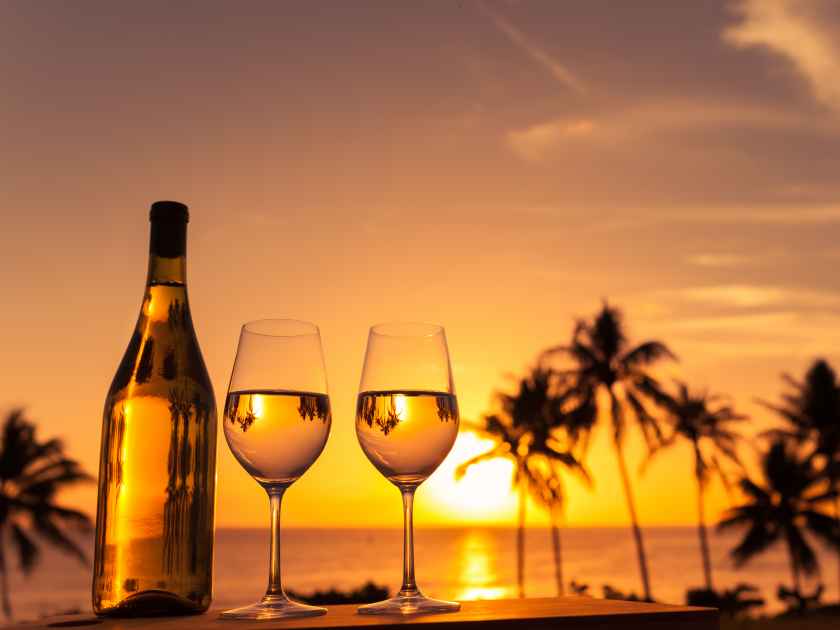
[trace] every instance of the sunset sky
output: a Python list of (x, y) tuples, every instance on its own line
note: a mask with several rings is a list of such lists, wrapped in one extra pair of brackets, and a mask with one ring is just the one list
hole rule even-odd
[[(840, 3), (829, 0), (586, 2), (535, 1), (248, 3), (47, 3), (19, 1), (0, 2), (0, 264), (1, 409), (24, 404), (44, 435), (58, 435), (91, 472), (97, 469), (103, 400), (138, 314), (146, 271), (149, 203), (174, 198), (190, 205), (188, 283), (200, 343), (221, 407), (242, 322), (263, 317), (293, 317), (319, 323), (324, 342), (334, 416), (333, 432), (321, 459), (286, 495), (283, 522), (292, 525), (395, 525), (401, 523), (398, 493), (365, 459), (354, 435), (353, 410), (368, 325), (389, 320), (432, 321), (446, 326), (462, 417), (472, 421), (491, 408), (493, 390), (509, 387), (542, 349), (568, 339), (575, 317), (590, 316), (605, 297), (625, 309), (631, 337), (664, 339), (681, 358), (667, 374), (731, 395), (740, 409), (754, 415), (753, 434), (773, 423), (754, 399), (777, 397), (783, 370), (799, 375), (818, 355), (840, 364)], [(515, 511), (507, 463), (488, 462), (457, 484), (451, 479), (455, 465), (487, 444), (474, 434), (462, 433), (451, 457), (418, 494), (417, 523), (511, 522)], [(688, 450), (677, 448), (655, 460), (636, 485), (643, 524), (692, 523), (695, 506)], [(600, 428), (588, 461), (597, 484), (593, 494), (570, 482), (568, 520), (571, 525), (624, 525), (627, 514), (605, 428)], [(268, 518), (265, 494), (234, 461), (220, 433), (217, 514), (218, 525), (265, 526)], [(93, 484), (65, 498), (93, 513), (96, 490)], [(710, 498), (713, 514), (726, 505), (726, 494), (716, 486)], [(635, 470), (645, 450), (633, 435), (629, 446)]]

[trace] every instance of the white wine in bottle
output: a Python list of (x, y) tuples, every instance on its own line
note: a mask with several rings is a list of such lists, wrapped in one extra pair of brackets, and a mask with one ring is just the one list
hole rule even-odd
[(177, 202), (163, 201), (153, 203), (150, 214), (151, 230), (148, 280), (136, 327), (112, 383), (105, 402), (101, 444), (93, 585), (93, 609), (99, 615), (134, 616), (199, 613), (207, 610), (211, 600), (214, 521), (215, 466), (217, 419), (212, 386), (196, 339), (186, 292), (186, 248), (187, 206)]

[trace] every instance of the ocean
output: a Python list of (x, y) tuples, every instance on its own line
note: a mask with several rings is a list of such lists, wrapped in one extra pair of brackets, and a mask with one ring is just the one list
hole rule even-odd
[[(416, 533), (416, 568), (418, 584), (430, 596), (457, 600), (516, 597), (516, 573), (515, 528), (466, 527), (462, 528), (417, 528)], [(397, 590), (401, 575), (401, 529), (313, 529), (287, 528), (283, 530), (282, 555), (284, 586), (301, 592), (338, 586), (341, 590), (356, 587), (369, 579)], [(640, 591), (635, 552), (629, 528), (570, 528), (563, 530), (564, 579), (589, 585), (589, 594), (601, 597), (604, 583), (623, 591)], [(13, 570), (10, 581), (15, 620), (25, 620), (72, 610), (90, 611), (90, 567), (81, 565), (77, 560), (45, 548), (41, 564), (28, 578)], [(231, 607), (254, 602), (263, 594), (267, 577), (268, 531), (257, 529), (219, 529), (216, 536), (214, 606)], [(648, 527), (645, 532), (654, 596), (665, 603), (684, 603), (686, 588), (703, 584), (696, 530), (690, 527)], [(738, 536), (711, 535), (715, 585), (719, 588), (746, 582), (757, 585), (768, 602), (766, 613), (781, 609), (774, 594), (779, 583), (790, 584), (789, 563), (783, 546), (776, 547), (738, 571), (727, 557)], [(539, 597), (556, 595), (551, 541), (548, 529), (527, 529), (526, 596)], [(823, 547), (818, 550), (828, 600), (837, 600), (837, 556)], [(816, 580), (805, 581), (810, 589)]]

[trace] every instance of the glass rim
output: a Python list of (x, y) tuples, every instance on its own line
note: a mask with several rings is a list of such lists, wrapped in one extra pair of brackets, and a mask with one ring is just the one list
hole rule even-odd
[(245, 333), (276, 338), (289, 338), (311, 336), (320, 336), (320, 331), (317, 325), (308, 321), (289, 318), (264, 318), (266, 319), (251, 320), (242, 325), (242, 332)]
[(370, 327), (370, 334), (389, 337), (406, 338), (426, 338), (445, 333), (442, 325), (424, 322), (389, 321), (375, 324)]

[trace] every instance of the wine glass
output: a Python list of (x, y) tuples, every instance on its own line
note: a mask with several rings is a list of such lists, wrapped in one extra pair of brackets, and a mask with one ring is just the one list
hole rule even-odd
[(231, 619), (272, 619), (326, 614), (326, 609), (292, 601), (284, 593), (281, 582), (280, 555), (280, 521), (281, 501), (286, 489), (304, 473), (320, 455), (326, 443), (331, 428), (331, 414), (319, 328), (311, 323), (285, 319), (250, 321), (242, 328), (223, 415), (224, 433), (232, 453), (247, 472), (267, 491), (271, 512), (270, 559), (268, 589), (263, 599), (252, 605), (223, 612), (221, 617)]
[(452, 447), (458, 433), (459, 417), (444, 328), (436, 325), (413, 323), (387, 323), (373, 326), (370, 330), (357, 402), (356, 433), (363, 451), (374, 466), (401, 491), (404, 512), (403, 578), (401, 589), (395, 597), (379, 602), (362, 606), (357, 611), (364, 614), (408, 614), (458, 611), (460, 603), (432, 599), (424, 596), (416, 585), (414, 571), (413, 528), (413, 501), (415, 490), (441, 463)]

